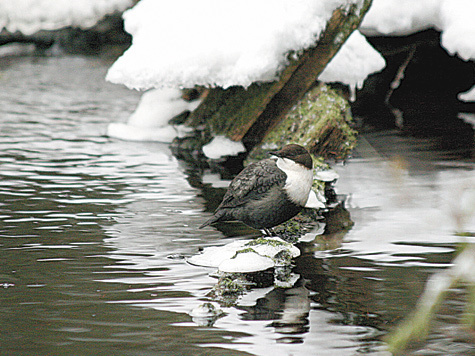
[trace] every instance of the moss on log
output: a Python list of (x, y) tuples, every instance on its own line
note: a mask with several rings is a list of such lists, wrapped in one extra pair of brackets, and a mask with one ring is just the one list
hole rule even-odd
[(356, 143), (356, 131), (351, 128), (351, 120), (350, 107), (346, 99), (323, 83), (319, 85), (308, 92), (290, 111), (285, 117), (263, 140), (261, 145), (256, 146), (251, 153), (251, 157), (255, 155), (260, 156), (261, 147), (281, 147), (289, 143), (296, 143), (306, 147), (313, 154), (328, 159), (344, 159), (351, 151)]
[[(284, 119), (291, 108), (296, 105), (306, 92), (314, 86), (316, 79), (353, 31), (357, 28), (371, 4), (371, 0), (363, 0), (359, 5), (353, 4), (343, 8), (336, 9), (316, 45), (295, 56), (295, 53), (289, 55), (289, 64), (282, 72), (278, 81), (267, 83), (255, 83), (246, 89), (242, 87), (232, 87), (225, 90), (221, 88), (211, 89), (201, 104), (189, 117), (188, 124), (194, 127), (204, 127), (208, 138), (217, 135), (224, 135), (235, 141), (242, 140), (248, 151), (256, 146)], [(320, 141), (320, 137), (315, 137), (314, 141)]]

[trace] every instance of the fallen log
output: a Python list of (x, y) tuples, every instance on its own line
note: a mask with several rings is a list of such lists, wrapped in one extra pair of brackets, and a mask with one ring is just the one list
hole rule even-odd
[(289, 64), (281, 73), (278, 81), (267, 83), (255, 83), (246, 89), (238, 86), (231, 87), (227, 89), (217, 88), (211, 89), (198, 108), (192, 112), (188, 119), (187, 124), (193, 127), (204, 127), (205, 139), (209, 140), (216, 135), (224, 135), (235, 141), (242, 141), (248, 151), (260, 143), (286, 116), (290, 109), (296, 105), (311, 88), (315, 86), (316, 79), (353, 31), (358, 27), (364, 15), (369, 8), (372, 0), (364, 0), (360, 6), (353, 4), (347, 7), (336, 9), (316, 45), (304, 51), (300, 54), (289, 54)]

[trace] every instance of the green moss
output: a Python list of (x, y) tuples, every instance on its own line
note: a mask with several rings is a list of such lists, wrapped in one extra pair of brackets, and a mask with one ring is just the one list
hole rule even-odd
[(246, 89), (240, 87), (235, 91), (235, 95), (229, 98), (225, 105), (221, 107), (213, 118), (211, 118), (210, 125), (214, 134), (226, 134), (229, 136), (240, 130), (247, 125), (249, 118), (255, 116), (254, 113), (263, 110), (262, 104), (265, 103), (265, 98), (268, 94), (271, 84), (267, 83), (263, 84), (255, 83)]
[(236, 258), (238, 254), (251, 253), (256, 253), (256, 251), (250, 247), (248, 248), (243, 249), (236, 251), (236, 252), (234, 256), (231, 258)]
[(248, 125), (249, 118), (256, 117), (258, 113), (264, 109), (267, 102), (265, 99), (272, 87), (273, 83), (254, 83), (247, 88), (236, 86), (225, 89), (217, 88), (211, 90), (206, 98), (206, 105), (202, 105), (192, 112), (188, 120), (189, 125), (195, 127), (206, 123), (207, 128), (211, 131), (211, 136), (224, 135), (231, 137), (239, 132)]
[(243, 285), (241, 280), (233, 278), (233, 276), (227, 276), (221, 279), (220, 278), (219, 284), (221, 285), (222, 291), (226, 294), (241, 294), (243, 293), (245, 289)]
[(207, 295), (217, 301), (226, 306), (230, 306), (234, 305), (239, 297), (243, 294), (246, 289), (246, 281), (239, 277), (233, 274), (228, 274), (221, 277), (216, 284)]
[[(322, 83), (308, 92), (300, 102), (292, 108), (283, 121), (272, 130), (265, 138), (260, 146), (251, 153), (252, 160), (265, 156), (266, 148), (279, 148), (290, 143), (296, 143), (306, 147), (313, 154), (327, 158), (343, 159), (348, 156), (356, 143), (356, 131), (351, 128), (352, 119), (348, 102), (334, 90)], [(323, 164), (323, 160), (314, 160), (318, 164)]]
[[(276, 240), (271, 239), (267, 239), (263, 237), (252, 240), (244, 245), (247, 246), (251, 246), (264, 245), (268, 245), (273, 247), (288, 246), (288, 243)], [(250, 248), (251, 250), (253, 249), (251, 248)]]
[(273, 260), (276, 265), (281, 266), (288, 266), (290, 265), (293, 258), (292, 254), (287, 250), (282, 250), (273, 257)]
[(300, 214), (284, 223), (278, 226), (274, 227), (274, 233), (282, 239), (288, 243), (294, 244), (298, 242), (299, 238), (304, 235), (307, 231), (306, 225), (308, 227), (307, 221), (303, 221), (301, 218), (301, 212)]

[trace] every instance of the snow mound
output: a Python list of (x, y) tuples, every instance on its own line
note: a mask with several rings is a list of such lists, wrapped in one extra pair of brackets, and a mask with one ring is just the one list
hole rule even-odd
[(77, 0), (73, 1), (69, 0), (0, 0), (0, 32), (4, 27), (9, 33), (14, 33), (18, 31), (26, 35), (30, 35), (42, 30), (54, 30), (71, 26), (85, 29), (93, 26), (106, 15), (116, 12), (121, 12), (132, 6), (134, 2), (133, 0)]
[(267, 270), (268, 269), (274, 267), (274, 263), (271, 258), (261, 255), (256, 252), (252, 251), (237, 253), (235, 257), (231, 258), (224, 261), (220, 264), (219, 269), (221, 272), (230, 273), (249, 273)]
[(214, 0), (178, 0), (171, 2), (151, 0), (142, 0), (132, 9), (124, 13), (126, 31), (133, 35), (133, 45), (112, 65), (106, 79), (112, 82), (124, 84), (130, 88), (143, 89), (157, 87), (192, 87), (196, 85), (228, 87), (235, 85), (247, 87), (254, 82), (275, 80), (277, 75), (288, 63), (287, 58), (290, 52), (303, 50), (315, 44), (332, 13), (338, 6), (347, 6), (352, 3), (361, 4), (361, 0), (328, 0), (324, 1), (304, 0), (289, 1), (283, 0), (233, 0), (222, 1)]
[(443, 29), (441, 41), (442, 46), (451, 54), (456, 54), (461, 58), (467, 61), (471, 59), (475, 59), (475, 23), (474, 19), (475, 11), (475, 1), (471, 0), (452, 0), (448, 1), (444, 1), (441, 7), (441, 26)]
[[(466, 61), (475, 59), (475, 22), (472, 17), (475, 12), (475, 1), (471, 0), (374, 0), (372, 5), (364, 19), (360, 29), (365, 35), (388, 35), (395, 36), (406, 35), (430, 28), (434, 28), (441, 31), (441, 45), (452, 55), (457, 55)], [(473, 87), (468, 93), (459, 93), (459, 99), (465, 101), (474, 101)]]
[(266, 270), (273, 267), (277, 267), (286, 266), (290, 264), (291, 259), (300, 255), (300, 250), (290, 243), (286, 242), (278, 237), (265, 237), (256, 239), (236, 241), (220, 247), (207, 247), (199, 254), (188, 258), (187, 262), (193, 265), (208, 267), (217, 267), (221, 272), (230, 273), (248, 273)]
[(145, 92), (142, 96), (135, 111), (130, 117), (127, 123), (110, 123), (107, 129), (107, 136), (132, 141), (145, 141), (170, 142), (176, 137), (180, 135), (186, 128), (177, 126), (177, 128), (168, 124), (169, 120), (178, 115), (186, 111), (192, 111), (199, 105), (200, 101), (198, 100), (191, 102), (183, 101), (181, 91), (177, 89), (156, 89)]
[(366, 35), (392, 35), (401, 36), (410, 34), (433, 27), (439, 28), (439, 16), (441, 0), (374, 0), (359, 29)]
[(364, 82), (369, 74), (381, 71), (386, 65), (385, 61), (381, 54), (373, 48), (359, 31), (354, 31), (339, 51), (329, 63), (318, 79), (325, 82), (340, 82), (354, 88), (362, 88)]
[(408, 35), (429, 28), (434, 28), (442, 32), (441, 45), (451, 54), (458, 54), (463, 60), (475, 59), (475, 22), (472, 17), (475, 12), (475, 2), (471, 0), (374, 0), (372, 5), (364, 19), (360, 29), (366, 35), (389, 35), (393, 36)]
[(318, 191), (319, 192), (317, 192), (312, 189), (309, 194), (306, 204), (305, 203), (305, 208), (322, 209), (326, 208), (325, 202), (326, 204), (326, 199), (322, 193)]

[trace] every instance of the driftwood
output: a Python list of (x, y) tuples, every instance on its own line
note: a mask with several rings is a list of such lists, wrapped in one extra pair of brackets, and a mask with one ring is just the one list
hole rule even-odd
[(273, 128), (282, 121), (291, 108), (299, 102), (308, 90), (314, 86), (316, 79), (353, 31), (358, 27), (364, 15), (369, 8), (372, 0), (364, 0), (361, 6), (353, 5), (335, 10), (325, 29), (316, 45), (304, 51), (295, 59), (291, 59), (289, 64), (282, 72), (278, 81), (267, 83), (255, 83), (246, 89), (237, 86), (226, 89), (219, 88), (211, 89), (201, 104), (190, 116), (187, 124), (194, 127), (204, 126), (209, 132), (209, 136), (224, 135), (235, 141), (242, 141), (249, 151), (262, 141)]

